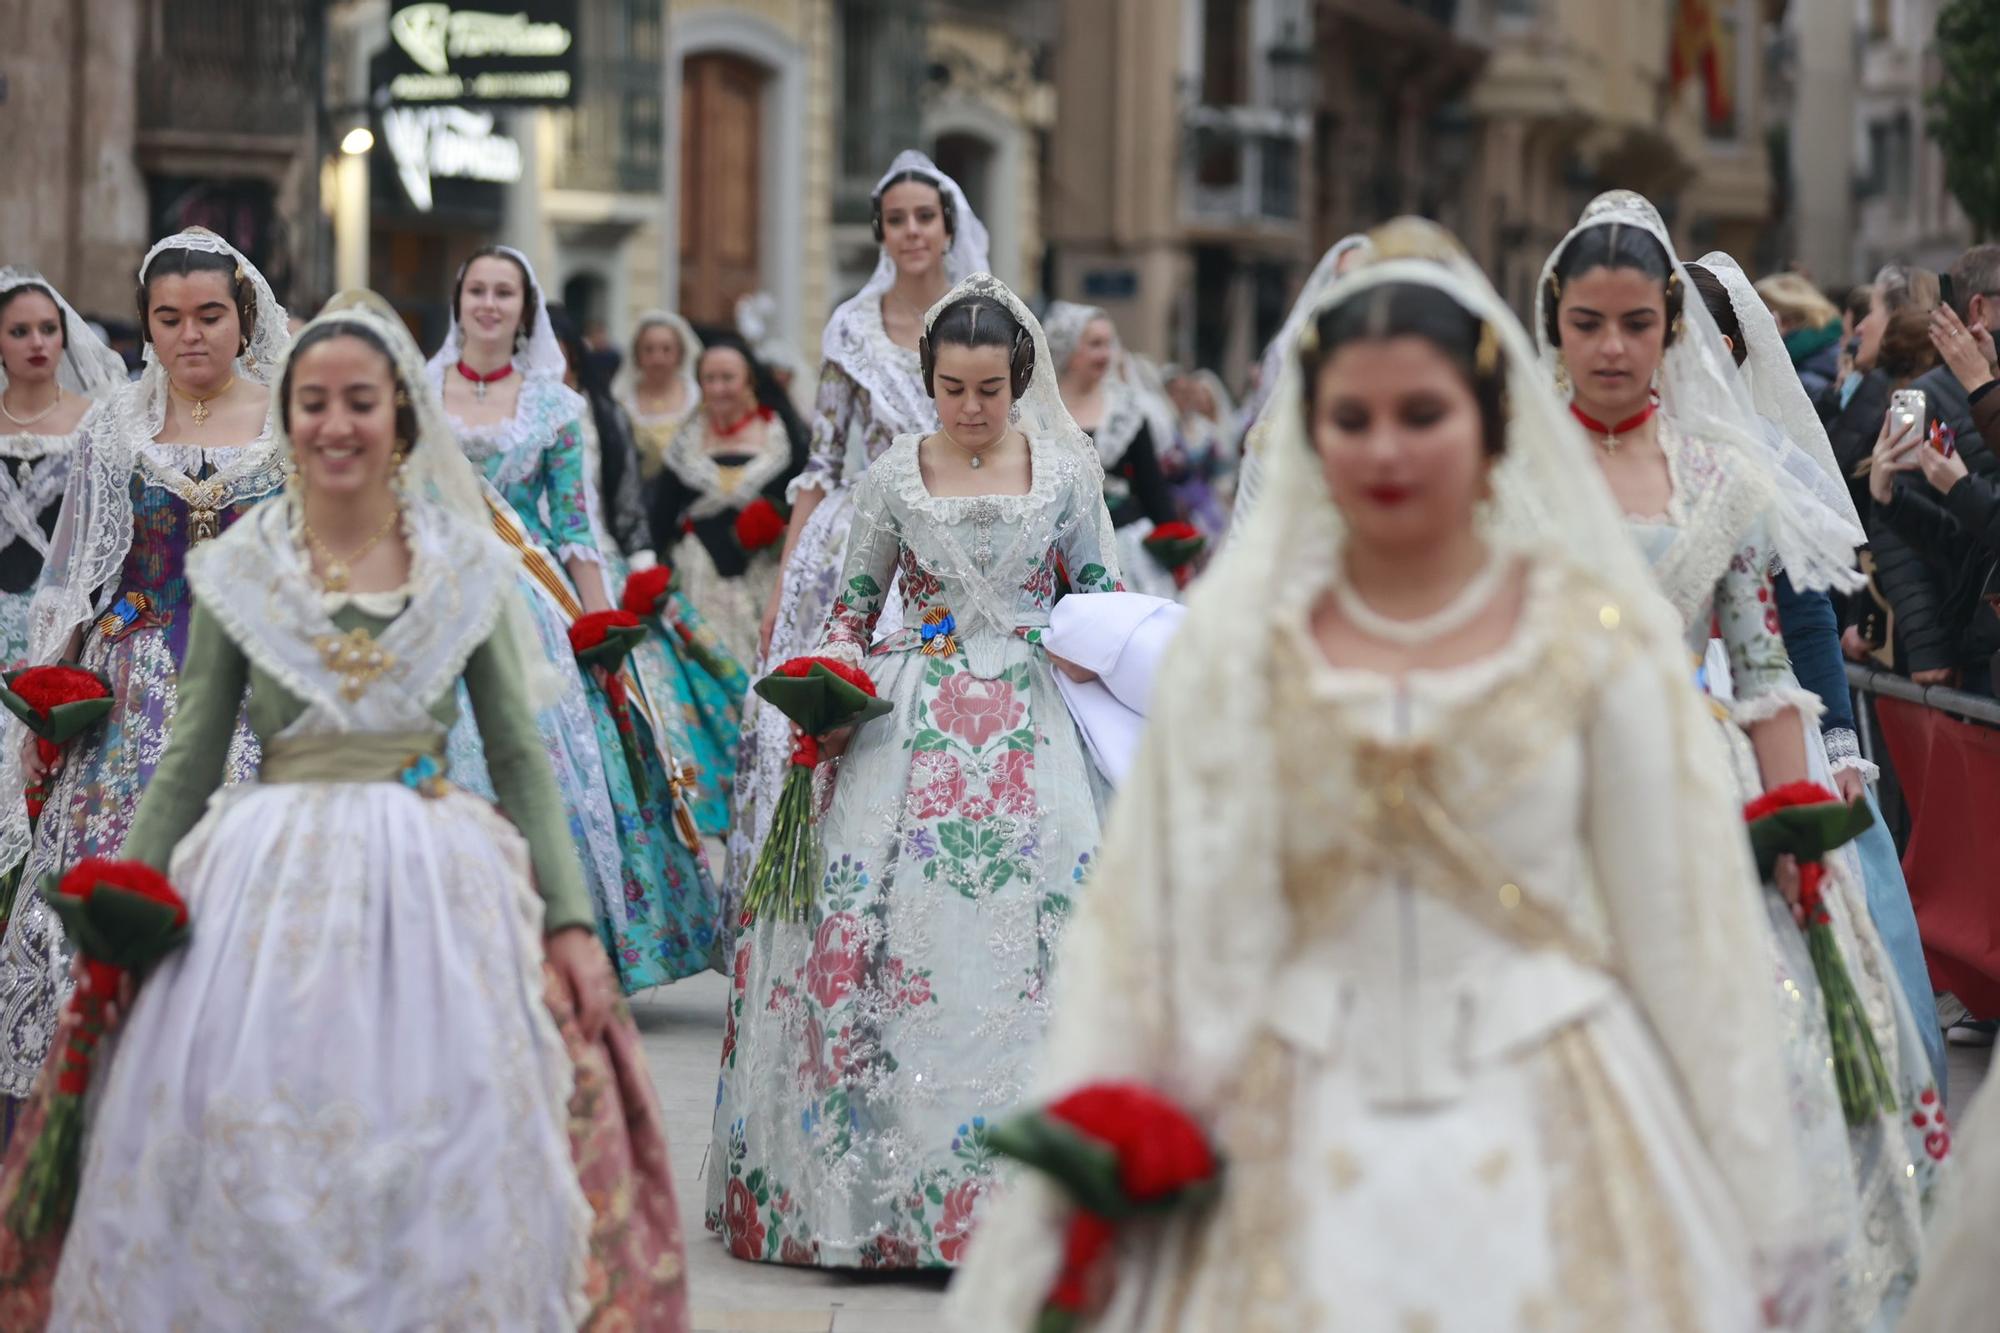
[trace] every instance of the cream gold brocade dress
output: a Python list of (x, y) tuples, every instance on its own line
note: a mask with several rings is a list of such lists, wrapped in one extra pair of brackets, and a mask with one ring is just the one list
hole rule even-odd
[[(1762, 1326), (1750, 1241), (1650, 1018), (1673, 1004), (1698, 955), (1681, 927), (1703, 902), (1684, 880), (1669, 811), (1678, 789), (1660, 672), (1603, 622), (1617, 614), (1578, 576), (1536, 566), (1521, 624), (1504, 650), (1473, 665), (1394, 678), (1328, 666), (1302, 619), (1277, 626), (1277, 693), (1281, 819), (1292, 944), (1274, 973), (1267, 1011), (1214, 1128), (1228, 1168), (1222, 1197), (1209, 1213), (1126, 1243), (1113, 1304), (1097, 1333), (1309, 1333), (1367, 1329), (1414, 1333), (1743, 1331)], [(1362, 805), (1335, 819), (1315, 793), (1362, 792)], [(1744, 1106), (1744, 1115), (1781, 1117), (1783, 1108)]]

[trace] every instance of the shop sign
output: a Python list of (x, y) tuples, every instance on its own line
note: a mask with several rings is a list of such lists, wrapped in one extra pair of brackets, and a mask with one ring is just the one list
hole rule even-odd
[(387, 91), (392, 104), (414, 106), (457, 104), (514, 105), (556, 105), (573, 103), (576, 71), (577, 0), (488, 0), (494, 9), (437, 2), (402, 4), (391, 13)]
[(454, 106), (421, 108), (392, 106), (382, 113), (383, 136), (400, 182), (412, 205), (421, 212), (430, 212), (434, 204), (433, 179), (467, 180), (506, 185), (518, 182), (524, 173), (521, 143), (497, 129), (495, 113)]

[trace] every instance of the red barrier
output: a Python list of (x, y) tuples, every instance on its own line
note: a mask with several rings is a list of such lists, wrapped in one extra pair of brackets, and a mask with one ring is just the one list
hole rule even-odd
[(2000, 731), (1971, 724), (1915, 703), (1878, 696), (1875, 701), (1880, 730), (1912, 815), (1912, 827), (1902, 860), (1934, 987), (1957, 996), (1975, 1016), (2000, 1018), (2000, 871)]

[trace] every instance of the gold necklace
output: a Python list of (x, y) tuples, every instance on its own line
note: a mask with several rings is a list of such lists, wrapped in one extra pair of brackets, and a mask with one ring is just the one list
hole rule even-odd
[(220, 388), (205, 396), (197, 396), (186, 391), (169, 379), (170, 388), (181, 397), (193, 404), (189, 418), (196, 427), (202, 426), (211, 414), (207, 404), (230, 391), (236, 382), (236, 377), (232, 374), (226, 383)]
[(24, 428), (34, 425), (51, 415), (62, 402), (63, 391), (59, 382), (56, 386), (56, 396), (53, 402), (41, 411), (25, 419), (17, 416), (6, 406), (4, 393), (0, 393), (0, 414), (15, 425)]
[(395, 528), (402, 515), (401, 505), (393, 506), (386, 521), (356, 549), (343, 559), (335, 554), (315, 532), (309, 522), (302, 519), (302, 527), (308, 542), (323, 560), (322, 583), (328, 592), (340, 592), (345, 590), (350, 580), (352, 564), (365, 556)]

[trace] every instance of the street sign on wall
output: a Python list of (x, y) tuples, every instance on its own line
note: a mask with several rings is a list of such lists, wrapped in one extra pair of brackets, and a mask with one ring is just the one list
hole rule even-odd
[(422, 3), (396, 3), (390, 14), (386, 88), (391, 104), (408, 106), (477, 105), (500, 106), (567, 105), (575, 100), (578, 0), (433, 0)]

